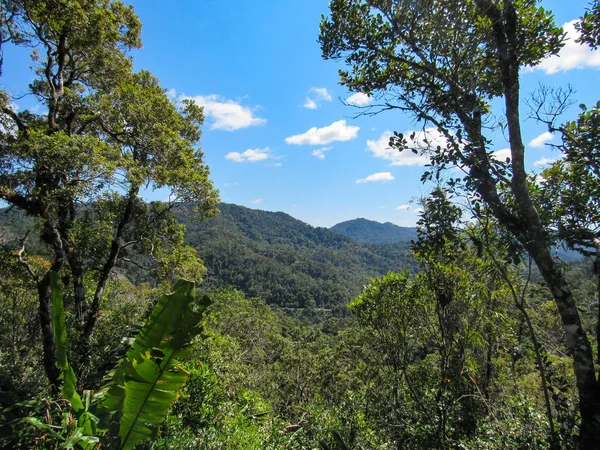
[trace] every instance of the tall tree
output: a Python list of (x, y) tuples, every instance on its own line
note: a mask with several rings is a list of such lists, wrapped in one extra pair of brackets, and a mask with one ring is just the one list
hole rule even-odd
[[(350, 70), (340, 71), (342, 83), (353, 91), (372, 94), (379, 99), (381, 109), (399, 109), (413, 114), (417, 119), (435, 127), (447, 140), (447, 146), (428, 149), (433, 170), (424, 174), (424, 179), (430, 179), (447, 167), (458, 166), (466, 172), (465, 178), (450, 180), (455, 186), (460, 185), (474, 196), (475, 211), (481, 211), (480, 204), (485, 203), (498, 222), (516, 238), (536, 263), (555, 300), (567, 338), (577, 381), (581, 419), (581, 448), (600, 448), (600, 390), (591, 345), (583, 327), (571, 289), (551, 251), (550, 229), (542, 220), (533, 198), (530, 179), (525, 168), (525, 151), (521, 130), (519, 70), (524, 67), (534, 66), (547, 57), (557, 54), (561, 47), (563, 32), (554, 23), (551, 13), (538, 6), (536, 0), (391, 0), (335, 0), (330, 3), (331, 15), (322, 21), (320, 39), (324, 58), (344, 59)], [(497, 97), (503, 98), (505, 110), (503, 121), (510, 143), (511, 157), (506, 162), (492, 159), (487, 131), (493, 122), (491, 103)], [(411, 139), (397, 133), (390, 139), (390, 146), (403, 150), (411, 147)]]
[[(38, 102), (41, 115), (32, 110), (16, 111), (7, 92), (0, 93), (0, 198), (39, 220), (41, 239), (52, 254), (47, 271), (28, 270), (38, 289), (46, 375), (53, 386), (59, 383), (50, 311), (50, 270), (63, 273), (71, 283), (83, 356), (99, 315), (102, 296), (111, 273), (119, 262), (133, 252), (145, 254), (164, 266), (182, 266), (198, 280), (203, 267), (192, 250), (183, 246), (183, 234), (170, 215), (172, 208), (183, 202), (194, 202), (200, 214), (214, 213), (217, 195), (208, 177), (209, 172), (198, 146), (203, 117), (201, 108), (190, 102), (177, 106), (172, 104), (155, 78), (147, 72), (132, 73), (132, 61), (125, 52), (140, 45), (140, 21), (131, 8), (118, 1), (104, 0), (54, 0), (43, 2), (28, 0), (2, 0), (2, 39), (33, 48), (32, 59), (35, 77), (28, 90)], [(140, 198), (140, 189), (147, 187), (170, 188), (172, 201), (147, 205)], [(28, 268), (23, 252), (25, 240), (18, 255), (20, 263)]]

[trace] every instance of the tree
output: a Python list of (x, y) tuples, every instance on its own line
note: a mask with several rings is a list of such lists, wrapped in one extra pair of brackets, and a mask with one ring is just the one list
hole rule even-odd
[[(60, 385), (50, 313), (50, 271), (60, 272), (71, 287), (80, 338), (80, 371), (84, 371), (88, 345), (100, 311), (100, 303), (111, 273), (120, 262), (132, 260), (131, 255), (143, 255), (156, 266), (171, 267), (174, 276), (182, 270), (198, 280), (203, 269), (193, 250), (184, 246), (182, 230), (171, 217), (171, 210), (182, 202), (193, 203), (201, 215), (211, 215), (215, 210), (217, 194), (208, 178), (209, 171), (197, 146), (203, 117), (201, 108), (190, 102), (173, 105), (156, 79), (148, 72), (133, 73), (131, 60), (125, 52), (140, 45), (140, 22), (132, 9), (117, 1), (68, 0), (63, 1), (1, 0), (1, 39), (33, 48), (32, 59), (36, 77), (28, 88), (44, 113), (38, 114), (31, 110), (15, 111), (7, 92), (0, 92), (0, 198), (38, 220), (41, 238), (52, 258), (45, 270), (34, 270), (24, 257), (25, 240), (19, 252), (19, 260), (37, 284), (46, 376), (53, 386)], [(171, 200), (166, 203), (145, 204), (139, 195), (144, 186), (171, 188)]]
[[(461, 167), (465, 172), (463, 179), (449, 179), (451, 186), (464, 188), (473, 198), (475, 212), (480, 214), (482, 203), (487, 206), (500, 225), (511, 233), (534, 260), (557, 305), (572, 357), (578, 387), (581, 418), (581, 448), (600, 447), (600, 390), (591, 345), (582, 324), (571, 289), (551, 251), (550, 229), (542, 220), (533, 198), (531, 184), (524, 162), (525, 151), (521, 132), (519, 71), (523, 67), (534, 66), (546, 57), (557, 54), (561, 47), (563, 32), (554, 23), (551, 13), (537, 6), (537, 0), (447, 0), (391, 1), (335, 0), (330, 4), (331, 16), (322, 20), (320, 40), (324, 58), (342, 59), (351, 67), (349, 71), (340, 71), (341, 82), (353, 91), (371, 94), (380, 100), (378, 110), (397, 109), (411, 113), (426, 125), (433, 126), (447, 139), (447, 145), (428, 149), (433, 168), (422, 177), (430, 180), (447, 167)], [(511, 157), (506, 162), (492, 159), (487, 131), (492, 121), (491, 101), (503, 97), (505, 110), (503, 121), (510, 143)], [(411, 147), (411, 139), (397, 133), (390, 140), (390, 146), (403, 150)]]
[(581, 35), (579, 41), (587, 44), (596, 50), (600, 44), (600, 1), (594, 0), (589, 10), (585, 13), (580, 22), (576, 23), (576, 28), (580, 31)]

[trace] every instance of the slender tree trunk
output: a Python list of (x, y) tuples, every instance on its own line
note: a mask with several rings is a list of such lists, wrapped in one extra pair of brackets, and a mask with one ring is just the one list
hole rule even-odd
[(539, 370), (547, 416), (551, 440), (551, 449), (556, 450), (559, 448), (559, 444), (554, 423), (547, 380), (546, 367), (545, 368), (541, 352), (541, 346), (538, 341), (534, 328), (528, 313), (522, 300), (515, 299), (516, 306), (524, 317), (533, 345)]
[(74, 269), (72, 264), (70, 263), (73, 279), (74, 295), (77, 318), (77, 322), (81, 328), (84, 326), (85, 322), (86, 302), (85, 297), (86, 297), (85, 292), (84, 280), (82, 267), (79, 263)]
[(130, 187), (124, 212), (115, 230), (111, 244), (109, 255), (101, 271), (100, 276), (86, 321), (83, 332), (84, 356), (87, 351), (87, 347), (90, 338), (99, 316), (100, 308), (100, 303), (107, 283), (111, 273), (117, 263), (122, 246), (122, 239), (125, 228), (130, 222), (133, 216), (134, 208), (139, 190), (139, 185), (135, 184)]
[(596, 331), (597, 349), (596, 362), (600, 364), (600, 239), (594, 239), (594, 244), (596, 249), (596, 253), (594, 269), (596, 275), (597, 289), (596, 296), (597, 294), (596, 302), (597, 312), (596, 321)]

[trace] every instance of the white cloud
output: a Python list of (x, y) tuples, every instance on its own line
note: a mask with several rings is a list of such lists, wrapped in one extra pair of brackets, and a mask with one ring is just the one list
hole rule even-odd
[(268, 122), (263, 118), (255, 117), (253, 110), (251, 108), (243, 106), (238, 102), (223, 98), (217, 95), (210, 95), (206, 96), (198, 96), (192, 97), (180, 96), (179, 99), (190, 99), (194, 101), (199, 105), (204, 107), (204, 114), (214, 120), (210, 128), (212, 130), (219, 130), (232, 131), (252, 126), (262, 125)]
[(326, 88), (320, 88), (314, 87), (310, 89), (310, 91), (316, 94), (317, 100), (326, 101), (332, 101), (332, 97)]
[(407, 204), (403, 204), (396, 207), (395, 210), (400, 211), (407, 211), (411, 209), (411, 206)]
[(303, 105), (304, 108), (309, 109), (317, 109), (319, 105), (313, 100), (307, 97), (305, 102)]
[(395, 179), (391, 173), (392, 172), (380, 172), (368, 176), (365, 178), (356, 180), (356, 183), (361, 184), (361, 183), (374, 182), (382, 182), (391, 181)]
[(539, 167), (545, 166), (553, 163), (557, 161), (557, 159), (543, 157), (539, 160), (535, 162), (534, 161), (534, 166)]
[(575, 41), (580, 36), (575, 27), (576, 20), (564, 24), (563, 28), (566, 33), (565, 44), (558, 54), (544, 60), (538, 65), (532, 68), (526, 68), (526, 72), (534, 70), (543, 70), (547, 74), (551, 74), (588, 67), (600, 67), (600, 50), (592, 50), (588, 45), (581, 45)]
[(507, 158), (511, 158), (511, 151), (508, 147), (504, 149), (498, 150), (491, 153), (491, 157), (499, 161), (505, 162)]
[[(427, 155), (429, 149), (440, 147), (444, 148), (447, 142), (444, 136), (435, 128), (430, 128), (420, 131), (406, 131), (404, 135), (408, 141), (409, 147), (401, 152), (394, 148), (389, 148), (389, 140), (392, 135), (389, 131), (384, 132), (378, 140), (367, 140), (367, 148), (378, 158), (389, 160), (393, 166), (400, 166), (423, 165), (429, 163), (429, 158)], [(413, 148), (417, 150), (417, 155), (409, 148)], [(414, 133), (413, 140), (409, 137)]]
[(262, 198), (257, 198), (259, 199), (252, 200), (251, 203), (254, 204), (259, 204), (263, 202), (265, 200)]
[(340, 120), (322, 128), (313, 127), (306, 132), (302, 134), (292, 136), (285, 139), (286, 143), (298, 145), (324, 145), (336, 141), (347, 141), (356, 138), (360, 128), (357, 126), (347, 126), (345, 120)]
[(540, 148), (544, 147), (545, 143), (549, 142), (549, 141), (553, 140), (554, 136), (553, 133), (547, 131), (538, 136), (532, 140), (527, 144), (528, 147), (539, 148)]
[(356, 93), (346, 99), (346, 103), (350, 105), (362, 107), (363, 106), (368, 106), (371, 102), (372, 104), (373, 99), (370, 95), (363, 93)]
[(420, 208), (416, 208), (412, 210), (412, 213), (416, 214), (420, 214), (424, 212), (424, 209)]
[(302, 105), (304, 108), (313, 110), (319, 108), (321, 102), (328, 101), (332, 101), (332, 97), (326, 88), (312, 87), (308, 92), (314, 94), (309, 97), (307, 97), (305, 103)]
[(169, 99), (170, 99), (173, 101), (177, 99), (177, 93), (176, 89), (172, 88), (168, 88), (170, 89), (166, 89), (165, 93)]
[(261, 161), (270, 158), (270, 149), (271, 148), (267, 147), (262, 149), (249, 149), (241, 153), (239, 152), (230, 152), (224, 157), (229, 160), (233, 161), (237, 163), (253, 163)]
[(325, 152), (330, 150), (334, 147), (329, 146), (328, 147), (324, 147), (314, 150), (313, 150), (311, 154), (321, 160), (325, 159)]

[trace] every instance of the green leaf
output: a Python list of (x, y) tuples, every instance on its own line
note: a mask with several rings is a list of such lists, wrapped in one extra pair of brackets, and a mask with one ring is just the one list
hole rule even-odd
[(53, 329), (56, 348), (56, 355), (59, 368), (64, 369), (68, 366), (67, 355), (68, 340), (66, 326), (62, 289), (56, 272), (50, 271), (52, 302), (52, 311)]
[(210, 299), (206, 296), (196, 302), (194, 282), (180, 281), (175, 284), (173, 293), (160, 298), (147, 322), (136, 338), (126, 356), (113, 373), (111, 381), (100, 396), (99, 413), (109, 418), (108, 426), (114, 428), (118, 424), (118, 435), (121, 441), (120, 449), (131, 449), (144, 440), (155, 436), (157, 426), (161, 424), (171, 406), (178, 396), (189, 375), (180, 362), (188, 353), (192, 339), (201, 332), (200, 322), (204, 311), (210, 303)]
[(80, 397), (76, 390), (77, 380), (74, 372), (69, 365), (67, 356), (68, 340), (62, 290), (57, 272), (51, 271), (49, 275), (51, 283), (53, 330), (56, 348), (57, 364), (62, 372), (61, 377), (63, 381), (62, 390), (62, 394), (65, 399), (69, 401), (72, 407), (75, 412), (82, 410), (84, 407)]
[(338, 445), (340, 449), (341, 450), (349, 450), (348, 446), (345, 443), (339, 432), (337, 430), (333, 430), (332, 435), (333, 433), (334, 438)]

